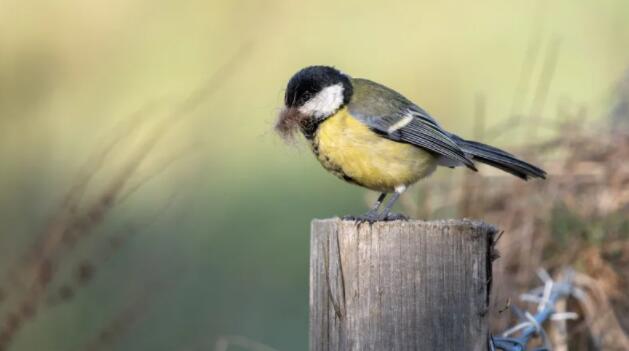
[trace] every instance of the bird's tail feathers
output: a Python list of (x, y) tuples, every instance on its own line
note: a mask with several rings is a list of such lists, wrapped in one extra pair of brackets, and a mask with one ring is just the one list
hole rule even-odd
[(474, 160), (494, 167), (502, 170), (525, 180), (532, 178), (540, 178), (545, 179), (546, 173), (544, 170), (517, 158), (513, 155), (501, 149), (478, 142), (465, 140), (455, 135), (453, 139), (464, 152), (472, 156)]

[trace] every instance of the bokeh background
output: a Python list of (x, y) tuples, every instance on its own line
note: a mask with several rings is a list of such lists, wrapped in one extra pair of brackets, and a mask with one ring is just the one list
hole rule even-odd
[[(563, 133), (558, 124), (567, 120), (579, 126), (606, 119), (614, 107), (617, 88), (629, 66), (629, 3), (623, 0), (589, 1), (343, 1), (233, 0), (216, 1), (76, 1), (0, 0), (0, 323), (0, 347), (9, 350), (242, 350), (249, 349), (306, 350), (307, 340), (309, 220), (364, 211), (373, 194), (343, 183), (323, 171), (303, 143), (288, 147), (272, 131), (287, 80), (296, 70), (311, 64), (331, 64), (354, 76), (370, 78), (395, 88), (427, 109), (450, 130), (520, 152)], [(401, 209), (432, 218), (464, 215), (457, 206), (443, 206), (422, 212), (414, 200), (435, 187), (428, 179), (408, 194)], [(435, 185), (455, 189), (462, 178), (480, 176), (461, 169), (437, 171)], [(552, 160), (535, 153), (529, 157), (552, 170)], [(521, 196), (546, 200), (543, 195), (528, 191)], [(498, 176), (483, 167), (481, 176)]]

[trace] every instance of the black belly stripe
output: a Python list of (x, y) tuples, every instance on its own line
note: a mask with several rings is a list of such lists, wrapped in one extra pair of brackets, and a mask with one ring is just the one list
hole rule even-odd
[(319, 155), (319, 148), (318, 144), (313, 141), (311, 143), (311, 147), (314, 154), (318, 157)]
[(356, 180), (349, 176), (345, 174), (343, 174), (342, 177), (342, 179), (348, 182), (353, 184), (360, 185)]
[(358, 185), (362, 185), (357, 181), (353, 178), (345, 173), (341, 166), (338, 165), (331, 161), (329, 157), (325, 155), (321, 155), (317, 143), (312, 139), (312, 149), (315, 154), (322, 165), (325, 169), (337, 177), (347, 182)]
[(317, 124), (311, 134), (307, 135), (304, 130), (304, 134), (311, 145), (311, 149), (320, 162), (324, 168), (332, 174), (341, 179), (352, 184), (363, 186), (362, 184), (350, 176), (345, 173), (341, 166), (331, 161), (327, 155), (321, 155), (318, 143), (316, 136), (318, 126)]

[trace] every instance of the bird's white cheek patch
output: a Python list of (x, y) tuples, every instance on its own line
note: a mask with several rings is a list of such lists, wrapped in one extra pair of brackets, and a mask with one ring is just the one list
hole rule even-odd
[(344, 88), (342, 84), (336, 84), (323, 89), (303, 105), (299, 110), (302, 114), (311, 115), (317, 117), (327, 117), (337, 111), (342, 104), (344, 99), (343, 92)]

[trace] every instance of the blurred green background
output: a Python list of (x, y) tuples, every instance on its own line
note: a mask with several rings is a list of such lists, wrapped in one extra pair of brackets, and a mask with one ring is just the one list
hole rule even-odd
[[(12, 338), (10, 350), (83, 350), (95, 339), (114, 350), (179, 350), (212, 349), (220, 336), (242, 336), (281, 350), (304, 350), (307, 342), (309, 220), (365, 211), (367, 192), (324, 173), (303, 143), (296, 148), (287, 146), (271, 131), (288, 78), (297, 70), (311, 64), (331, 64), (354, 76), (370, 78), (397, 89), (430, 111), (450, 130), (464, 135), (472, 134), (475, 96), (485, 95), (488, 127), (505, 120), (513, 113), (529, 113), (534, 107), (535, 94), (516, 94), (523, 83), (534, 91), (544, 63), (530, 61), (531, 52), (557, 49), (556, 65), (541, 114), (555, 116), (566, 110), (587, 109), (593, 117), (605, 112), (612, 86), (629, 65), (629, 3), (625, 1), (411, 1), (151, 1), (141, 0), (79, 1), (75, 0), (45, 1), (0, 0), (0, 261), (3, 296), (15, 291), (9, 272), (44, 234), (69, 191), (85, 171), (94, 173), (78, 207), (87, 208), (130, 163), (139, 167), (126, 177), (124, 189), (131, 190), (98, 220), (90, 235), (61, 250), (52, 288), (72, 280), (74, 267), (85, 259), (95, 266), (94, 278), (75, 292), (68, 302), (41, 308)], [(131, 313), (138, 318), (125, 324), (110, 339), (98, 337), (115, 317), (138, 299), (148, 305)], [(131, 232), (127, 241), (103, 260), (103, 242), (119, 233)], [(94, 157), (114, 138), (121, 138), (99, 167)], [(158, 134), (155, 146), (136, 161), (133, 156)], [(508, 147), (516, 133), (507, 133), (494, 142)], [(12, 305), (0, 302), (0, 320), (5, 321)]]

